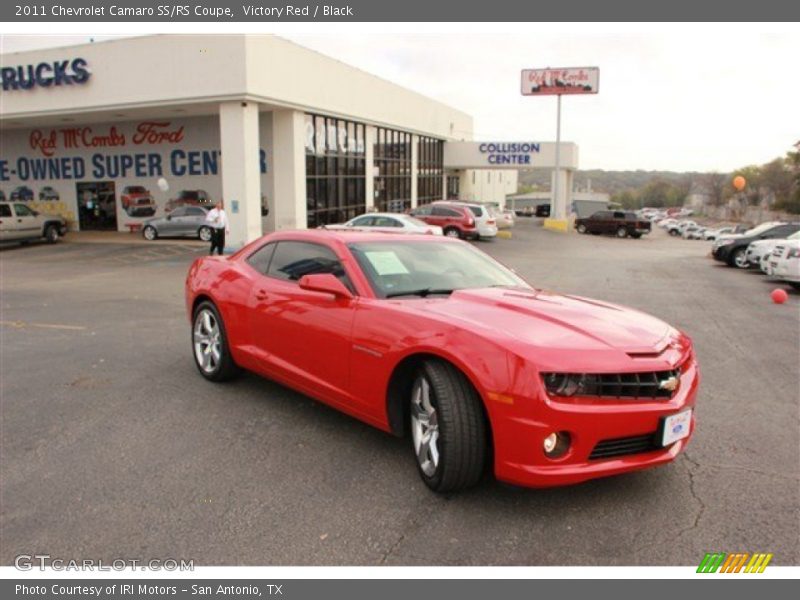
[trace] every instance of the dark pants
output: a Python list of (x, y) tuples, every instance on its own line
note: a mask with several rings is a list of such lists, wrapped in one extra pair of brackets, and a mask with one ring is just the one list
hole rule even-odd
[(209, 254), (213, 255), (216, 248), (219, 255), (223, 255), (223, 252), (225, 244), (225, 228), (212, 228), (211, 245)]

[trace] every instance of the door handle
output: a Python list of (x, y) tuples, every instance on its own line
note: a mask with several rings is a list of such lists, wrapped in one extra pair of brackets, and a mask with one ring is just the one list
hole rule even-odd
[(256, 295), (255, 294), (257, 300), (263, 300), (267, 299), (268, 295), (266, 291), (262, 289), (258, 289), (260, 290), (257, 290)]

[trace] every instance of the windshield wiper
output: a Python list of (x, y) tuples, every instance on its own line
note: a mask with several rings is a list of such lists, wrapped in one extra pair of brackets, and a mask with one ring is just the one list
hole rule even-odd
[(422, 289), (403, 291), (386, 294), (385, 298), (390, 298), (404, 296), (415, 296), (426, 297), (430, 295), (446, 294), (450, 294), (455, 290), (451, 289), (420, 288)]

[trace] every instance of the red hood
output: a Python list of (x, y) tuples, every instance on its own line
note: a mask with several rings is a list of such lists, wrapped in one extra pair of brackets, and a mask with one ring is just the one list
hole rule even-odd
[(571, 364), (576, 367), (581, 364), (584, 369), (616, 370), (635, 369), (647, 362), (651, 367), (670, 368), (684, 354), (685, 349), (670, 348), (670, 344), (675, 334), (671, 327), (658, 319), (631, 309), (590, 299), (538, 290), (492, 288), (456, 291), (448, 298), (416, 302), (416, 308), (428, 314), (434, 313), (450, 322), (457, 321), (476, 332), (496, 338), (503, 336), (523, 356), (535, 351), (537, 364), (545, 368), (549, 363), (556, 367), (568, 356)]

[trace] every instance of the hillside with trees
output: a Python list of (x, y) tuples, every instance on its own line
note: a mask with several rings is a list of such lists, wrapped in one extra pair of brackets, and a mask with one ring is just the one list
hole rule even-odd
[[(722, 206), (735, 197), (743, 199), (732, 186), (733, 178), (741, 174), (748, 184), (742, 193), (747, 204), (754, 206), (762, 205), (772, 209), (800, 215), (800, 141), (792, 151), (765, 164), (745, 166), (731, 173), (708, 172), (630, 171), (581, 170), (574, 175), (575, 189), (610, 193), (613, 201), (618, 202), (627, 208), (683, 206), (691, 196), (701, 199), (703, 205)], [(549, 190), (550, 185), (550, 171), (522, 171), (519, 176), (520, 192)]]

